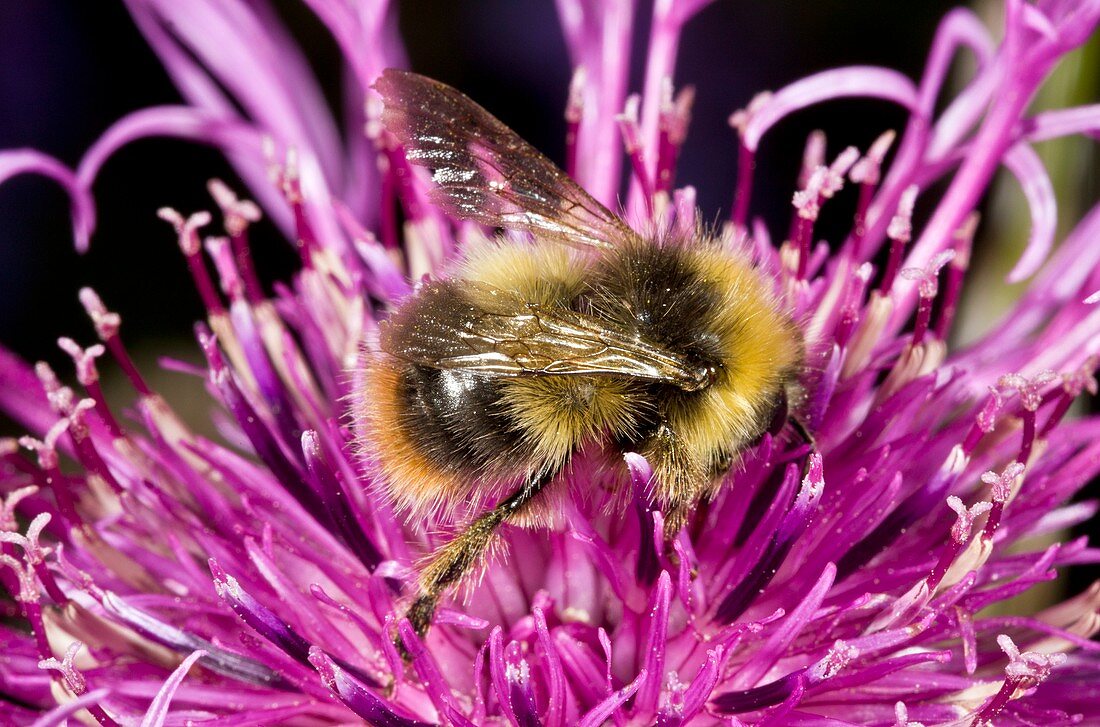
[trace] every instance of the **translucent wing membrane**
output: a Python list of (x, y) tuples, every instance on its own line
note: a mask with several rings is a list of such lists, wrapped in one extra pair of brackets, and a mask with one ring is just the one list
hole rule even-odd
[(399, 358), (433, 368), (475, 371), (504, 376), (606, 374), (671, 384), (685, 390), (695, 390), (708, 384), (710, 372), (704, 367), (693, 365), (685, 358), (626, 331), (614, 329), (608, 322), (574, 311), (552, 308), (524, 301), (512, 293), (476, 281), (435, 281), (424, 288), (382, 327), (381, 348)]
[(430, 168), (436, 186), (432, 200), (457, 217), (472, 219), (491, 226), (523, 230), (567, 244), (585, 247), (610, 247), (634, 234), (618, 216), (600, 204), (547, 158), (475, 102), (449, 86), (407, 71), (387, 69), (373, 86), (384, 99), (383, 125), (401, 141), (410, 162)]

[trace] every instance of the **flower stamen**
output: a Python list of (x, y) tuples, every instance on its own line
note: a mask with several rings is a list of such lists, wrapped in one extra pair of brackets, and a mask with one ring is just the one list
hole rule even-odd
[(891, 129), (882, 134), (874, 141), (866, 154), (852, 166), (849, 176), (850, 180), (860, 185), (859, 197), (853, 225), (851, 241), (851, 257), (857, 261), (861, 253), (862, 243), (867, 231), (867, 214), (880, 180), (882, 163), (896, 137), (896, 132)]
[(1044, 370), (1031, 377), (1020, 374), (1007, 374), (998, 379), (998, 387), (1005, 391), (1015, 390), (1018, 394), (1022, 410), (1020, 415), (1023, 422), (1023, 428), (1020, 451), (1015, 460), (1026, 465), (1030, 457), (1036, 434), (1036, 412), (1044, 402), (1043, 392), (1047, 386), (1058, 378), (1054, 371)]
[(250, 200), (238, 198), (231, 188), (219, 179), (208, 180), (207, 188), (211, 196), (222, 211), (224, 228), (229, 235), (237, 265), (243, 279), (247, 297), (254, 305), (264, 299), (263, 291), (254, 267), (249, 246), (248, 230), (250, 225), (263, 219), (260, 208)]
[(85, 287), (79, 290), (79, 299), (92, 321), (98, 336), (137, 392), (144, 397), (153, 396), (153, 392), (146, 384), (123, 344), (119, 335), (121, 319), (117, 313), (109, 311), (92, 288)]
[(891, 242), (887, 264), (878, 290), (884, 295), (888, 295), (893, 286), (894, 281), (901, 267), (904, 248), (911, 238), (912, 234), (912, 215), (919, 188), (915, 185), (911, 185), (902, 192), (897, 209), (888, 226), (887, 235)]
[[(295, 226), (297, 247), (303, 266), (310, 270), (313, 265), (313, 256), (321, 247), (305, 208), (305, 199), (302, 188), (299, 167), (299, 157), (297, 149), (293, 147), (287, 148), (282, 163), (277, 159), (274, 140), (269, 137), (264, 138), (264, 151), (269, 167), (269, 175), (283, 195), (292, 211)], [(391, 165), (394, 159), (398, 154), (390, 154)]]
[(198, 230), (210, 224), (212, 217), (208, 211), (200, 211), (186, 217), (171, 207), (162, 207), (157, 212), (158, 217), (172, 225), (177, 235), (179, 247), (185, 257), (196, 288), (210, 316), (224, 315), (225, 309), (218, 297), (201, 255), (202, 248)]
[(969, 540), (976, 518), (992, 509), (993, 505), (990, 501), (979, 501), (967, 509), (960, 498), (954, 495), (947, 497), (947, 504), (957, 514), (957, 519), (951, 530), (951, 541), (947, 548), (942, 552), (940, 558), (926, 580), (928, 591), (932, 592), (937, 588), (950, 567)]
[(18, 442), (25, 448), (34, 452), (37, 458), (38, 464), (45, 476), (44, 482), (53, 494), (58, 506), (58, 510), (66, 524), (66, 530), (83, 522), (76, 510), (75, 503), (66, 478), (60, 471), (59, 458), (56, 448), (57, 440), (67, 431), (69, 423), (65, 417), (53, 424), (42, 441), (30, 436), (22, 436)]
[(1005, 506), (1019, 486), (1019, 480), (1024, 471), (1025, 467), (1019, 460), (1010, 464), (999, 474), (991, 471), (984, 473), (981, 477), (981, 481), (991, 487), (991, 495), (992, 504), (989, 515), (983, 528), (982, 537), (986, 542), (991, 541), (999, 525)]
[(1049, 416), (1038, 434), (1039, 438), (1044, 438), (1059, 424), (1074, 402), (1085, 391), (1094, 396), (1098, 391), (1095, 373), (1100, 362), (1100, 356), (1092, 355), (1074, 371), (1062, 374), (1062, 391), (1053, 410)]
[(745, 132), (753, 116), (769, 103), (772, 95), (769, 91), (755, 95), (746, 108), (735, 112), (729, 118), (729, 125), (738, 133), (739, 141), (738, 166), (737, 181), (733, 199), (731, 220), (737, 229), (746, 231), (755, 165), (755, 152), (746, 145)]
[(659, 117), (659, 135), (657, 167), (655, 177), (657, 192), (667, 192), (672, 189), (679, 153), (686, 136), (691, 117), (691, 109), (695, 94), (694, 86), (683, 87), (674, 97), (671, 78), (665, 77), (662, 82), (661, 103)]
[(951, 260), (947, 271), (946, 288), (940, 308), (940, 312), (934, 327), (934, 333), (937, 339), (944, 341), (955, 316), (965, 274), (969, 266), (974, 235), (979, 221), (979, 216), (976, 212), (971, 214), (955, 234), (954, 256)]
[(919, 346), (929, 328), (933, 302), (938, 292), (938, 277), (941, 269), (955, 257), (955, 251), (948, 250), (938, 253), (923, 269), (913, 268), (905, 268), (900, 271), (901, 276), (909, 280), (918, 281), (919, 300), (917, 313), (912, 340), (912, 346)]
[(121, 427), (107, 403), (99, 382), (99, 375), (95, 360), (104, 354), (106, 350), (102, 344), (96, 344), (85, 349), (81, 348), (72, 338), (62, 337), (57, 340), (57, 345), (72, 358), (76, 370), (77, 380), (84, 388), (86, 393), (95, 403), (95, 410), (115, 439), (123, 436), (123, 431)]
[(1006, 678), (999, 692), (990, 699), (977, 714), (972, 724), (978, 726), (992, 725), (994, 720), (1011, 700), (1020, 697), (1046, 680), (1054, 669), (1067, 661), (1066, 655), (1061, 653), (1043, 654), (1032, 652), (1021, 653), (1008, 635), (1002, 634), (997, 637), (997, 643), (1009, 657), (1010, 662), (1005, 669)]
[(616, 117), (625, 150), (629, 158), (634, 176), (641, 188), (645, 202), (647, 217), (652, 218), (654, 210), (654, 200), (655, 188), (646, 166), (646, 160), (644, 156), (644, 144), (642, 140), (638, 117), (641, 100), (637, 94), (632, 94), (626, 100), (623, 112)]

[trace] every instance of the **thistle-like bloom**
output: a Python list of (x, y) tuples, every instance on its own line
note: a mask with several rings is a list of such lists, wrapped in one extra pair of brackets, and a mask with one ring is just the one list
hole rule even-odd
[[(1097, 503), (1071, 499), (1100, 469), (1100, 419), (1065, 417), (1079, 394), (1093, 392), (1100, 337), (1100, 206), (1094, 207), (1054, 251), (1054, 191), (1031, 142), (1100, 129), (1096, 106), (1028, 114), (1028, 102), (1058, 59), (1085, 41), (1100, 20), (1098, 0), (1006, 0), (1004, 39), (999, 45), (967, 10), (944, 18), (918, 84), (886, 68), (856, 67), (826, 71), (760, 97), (730, 119), (740, 138), (739, 179), (724, 239), (752, 254), (803, 327), (808, 359), (802, 420), (817, 437), (813, 450), (765, 435), (679, 534), (663, 533), (663, 516), (646, 501), (647, 462), (628, 453), (635, 508), (608, 514), (602, 472), (577, 469), (558, 524), (550, 530), (504, 529), (500, 556), (467, 596), (446, 602), (424, 640), (400, 617), (415, 589), (414, 565), (438, 540), (437, 528), (403, 525), (371, 485), (370, 452), (357, 449), (346, 411), (360, 349), (423, 274), (443, 275), (478, 229), (445, 216), (428, 202), (429, 184), (384, 134), (370, 83), (404, 58), (387, 3), (308, 0), (338, 42), (355, 82), (349, 126), (341, 138), (306, 65), (266, 2), (126, 0), (133, 15), (189, 103), (135, 112), (108, 131), (74, 171), (35, 151), (0, 153), (0, 181), (22, 171), (51, 175), (71, 192), (78, 249), (86, 248), (94, 223), (89, 190), (101, 164), (118, 147), (145, 135), (173, 135), (224, 149), (258, 205), (214, 181), (209, 188), (220, 217), (164, 210), (208, 313), (196, 330), (219, 442), (194, 434), (149, 387), (127, 354), (109, 290), (79, 292), (100, 342), (58, 341), (75, 363), (75, 385), (68, 386), (49, 368), (0, 354), (0, 406), (27, 429), (26, 437), (0, 442), (0, 586), (9, 597), (0, 630), (0, 722), (51, 725), (92, 717), (101, 724), (344, 724), (361, 718), (374, 725), (928, 725), (1100, 723), (1100, 587), (1030, 615), (989, 609), (1075, 565), (1100, 560), (1084, 539), (1041, 546), (1036, 536), (1057, 534), (1094, 516)], [(678, 150), (687, 138), (692, 91), (671, 86), (680, 30), (704, 0), (656, 2), (642, 93), (626, 97), (634, 4), (560, 0), (564, 31), (576, 71), (569, 96), (567, 170), (606, 205), (614, 202), (624, 160), (633, 171), (625, 212), (638, 225), (696, 226), (693, 189), (672, 187)], [(837, 97), (873, 97), (905, 108), (909, 123), (865, 149), (828, 154), (821, 136), (809, 143), (786, 238), (751, 218), (753, 158), (771, 126), (796, 110)], [(975, 343), (953, 351), (945, 345), (967, 271), (979, 200), (1002, 165), (1020, 180), (1032, 215), (1031, 241), (1009, 278), (1029, 283), (1017, 305)], [(248, 231), (263, 210), (301, 253), (301, 271), (268, 296), (252, 268)], [(817, 242), (814, 224), (822, 207), (855, 204), (849, 236)], [(977, 71), (945, 106), (938, 106), (949, 65), (962, 49), (977, 57)], [(119, 367), (134, 389), (133, 407), (112, 406), (99, 388), (99, 369)]]

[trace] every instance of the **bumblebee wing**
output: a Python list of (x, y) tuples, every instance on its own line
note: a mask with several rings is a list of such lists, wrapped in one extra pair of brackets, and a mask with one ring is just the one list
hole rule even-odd
[(384, 325), (380, 339), (382, 350), (402, 359), (433, 368), (475, 371), (502, 376), (567, 375), (617, 375), (647, 381), (671, 384), (686, 390), (695, 390), (707, 384), (709, 371), (691, 364), (685, 357), (587, 314), (529, 303), (513, 293), (473, 281), (453, 280), (429, 283)]
[(622, 220), (590, 196), (552, 162), (478, 104), (450, 86), (407, 71), (387, 68), (373, 86), (384, 99), (383, 126), (400, 140), (409, 162), (430, 168), (435, 185), (432, 200), (457, 217), (471, 219), (490, 226), (524, 230), (574, 246), (608, 248), (634, 234)]

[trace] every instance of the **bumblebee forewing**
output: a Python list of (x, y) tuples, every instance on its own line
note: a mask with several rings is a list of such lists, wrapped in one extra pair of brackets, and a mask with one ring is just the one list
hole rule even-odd
[(529, 231), (539, 236), (574, 246), (610, 248), (634, 235), (626, 223), (598, 202), (548, 159), (479, 105), (454, 88), (410, 72), (387, 68), (373, 86), (385, 103), (381, 122), (403, 145), (410, 162), (429, 168), (436, 187), (432, 193), (433, 201), (457, 217), (472, 219), (490, 226)]
[(429, 283), (384, 325), (381, 340), (382, 349), (399, 358), (431, 368), (476, 371), (503, 376), (560, 375), (614, 375), (674, 385), (692, 391), (706, 385), (708, 372), (679, 355), (630, 333), (618, 330), (606, 321), (574, 311), (551, 308), (522, 300), (516, 294), (473, 281), (451, 280)]

